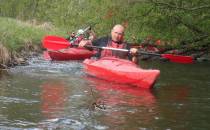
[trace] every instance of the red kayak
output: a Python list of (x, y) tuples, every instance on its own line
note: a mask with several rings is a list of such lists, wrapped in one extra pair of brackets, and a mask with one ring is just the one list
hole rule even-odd
[(148, 89), (152, 88), (156, 80), (159, 76), (160, 75), (160, 71), (158, 70), (148, 70), (140, 68), (134, 63), (130, 61), (123, 59), (116, 58), (112, 57), (105, 57), (98, 60), (88, 59), (87, 59), (83, 62), (85, 71), (89, 74), (96, 77), (107, 80), (107, 81), (111, 81), (122, 84), (128, 84), (130, 85)]
[(51, 59), (54, 60), (64, 61), (67, 60), (82, 60), (88, 58), (89, 58), (94, 55), (94, 52), (92, 51), (90, 51), (84, 48), (67, 48), (69, 49), (55, 50), (48, 50), (48, 53)]

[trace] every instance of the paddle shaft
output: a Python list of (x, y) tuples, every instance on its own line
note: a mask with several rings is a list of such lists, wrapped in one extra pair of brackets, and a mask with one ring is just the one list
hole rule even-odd
[[(56, 36), (48, 36), (43, 39), (43, 46), (48, 49), (53, 50), (58, 50), (68, 48), (70, 46), (71, 46), (70, 42), (64, 38)], [(138, 51), (137, 54), (140, 55), (138, 54), (149, 55), (158, 56), (168, 59), (172, 62), (181, 63), (192, 63), (194, 62), (194, 58), (191, 56), (174, 55), (172, 54), (161, 54), (153, 53), (142, 51)], [(117, 51), (130, 52), (130, 50), (124, 49), (114, 48), (108, 47), (104, 47), (96, 46), (86, 45), (86, 47), (95, 48), (104, 49), (113, 50)], [(74, 46), (79, 46), (77, 45), (72, 45)]]
[[(112, 50), (117, 51), (130, 52), (130, 50), (124, 49), (115, 48), (109, 47), (103, 47), (95, 46), (87, 45), (86, 47), (94, 48), (103, 49)], [(141, 51), (136, 52), (139, 54), (151, 55), (158, 56), (163, 56), (161, 54), (153, 53)]]
[[(187, 64), (191, 63), (195, 62), (194, 61), (193, 57), (189, 56), (174, 55), (172, 54), (161, 54), (153, 53), (142, 51), (137, 51), (137, 55), (143, 55), (141, 54), (146, 55), (158, 56), (166, 59), (167, 59), (172, 62), (179, 63)], [(89, 45), (85, 47), (99, 48), (100, 49), (105, 49), (117, 51), (129, 52), (131, 51), (126, 49), (122, 49), (116, 48), (107, 47), (91, 46)]]

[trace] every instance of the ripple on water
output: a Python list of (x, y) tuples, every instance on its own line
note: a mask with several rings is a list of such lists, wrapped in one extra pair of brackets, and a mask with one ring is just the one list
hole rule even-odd
[(32, 76), (68, 76), (73, 74), (77, 76), (83, 75), (84, 73), (85, 72), (81, 71), (82, 67), (82, 62), (80, 61), (48, 61), (41, 59), (43, 58), (38, 57), (37, 58), (33, 58), (28, 61), (29, 63), (29, 65), (25, 66), (17, 66), (11, 69), (10, 70), (11, 73), (21, 73), (26, 74)]
[(10, 97), (0, 96), (0, 102), (5, 103), (21, 103), (30, 104), (37, 103), (40, 101), (36, 100), (23, 99)]
[(77, 120), (66, 118), (56, 118), (52, 119), (44, 120), (44, 121), (39, 123), (39, 127), (40, 126), (44, 129), (70, 129), (81, 130), (85, 129), (86, 126), (84, 124)]
[[(27, 121), (16, 120), (12, 121), (6, 121), (0, 122), (0, 129), (3, 130), (23, 130), (24, 127), (36, 126), (38, 124), (36, 123), (31, 122)], [(1, 126), (1, 123), (5, 124), (3, 125), (8, 124), (8, 126)], [(32, 130), (38, 130), (36, 129), (38, 128), (34, 129)], [(28, 130), (28, 128), (26, 129)], [(17, 126), (19, 127), (16, 127)]]

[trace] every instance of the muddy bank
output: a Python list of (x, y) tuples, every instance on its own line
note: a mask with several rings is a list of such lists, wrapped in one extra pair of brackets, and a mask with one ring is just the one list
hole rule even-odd
[(0, 69), (6, 69), (19, 65), (25, 65), (29, 64), (27, 62), (28, 58), (32, 57), (37, 56), (41, 53), (42, 53), (43, 49), (40, 45), (36, 45), (29, 43), (27, 44), (25, 44), (24, 47), (18, 50), (14, 51), (12, 51), (8, 49), (4, 46), (2, 45), (4, 44), (0, 44)]

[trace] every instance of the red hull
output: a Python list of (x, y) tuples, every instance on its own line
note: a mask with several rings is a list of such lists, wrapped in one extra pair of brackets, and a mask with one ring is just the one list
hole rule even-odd
[(87, 73), (93, 76), (110, 81), (117, 82), (115, 83), (127, 84), (137, 86), (141, 88), (148, 88), (146, 89), (152, 88), (156, 80), (159, 76), (160, 72), (159, 70), (147, 70), (137, 67), (137, 65), (132, 62), (127, 60), (110, 57), (106, 57), (99, 60), (96, 60), (86, 59), (84, 62), (85, 67), (84, 68)]
[(54, 60), (64, 61), (67, 60), (82, 60), (88, 58), (89, 58), (94, 55), (94, 52), (88, 50), (84, 48), (67, 48), (69, 49), (65, 49), (57, 51), (48, 50), (48, 53), (51, 59)]

